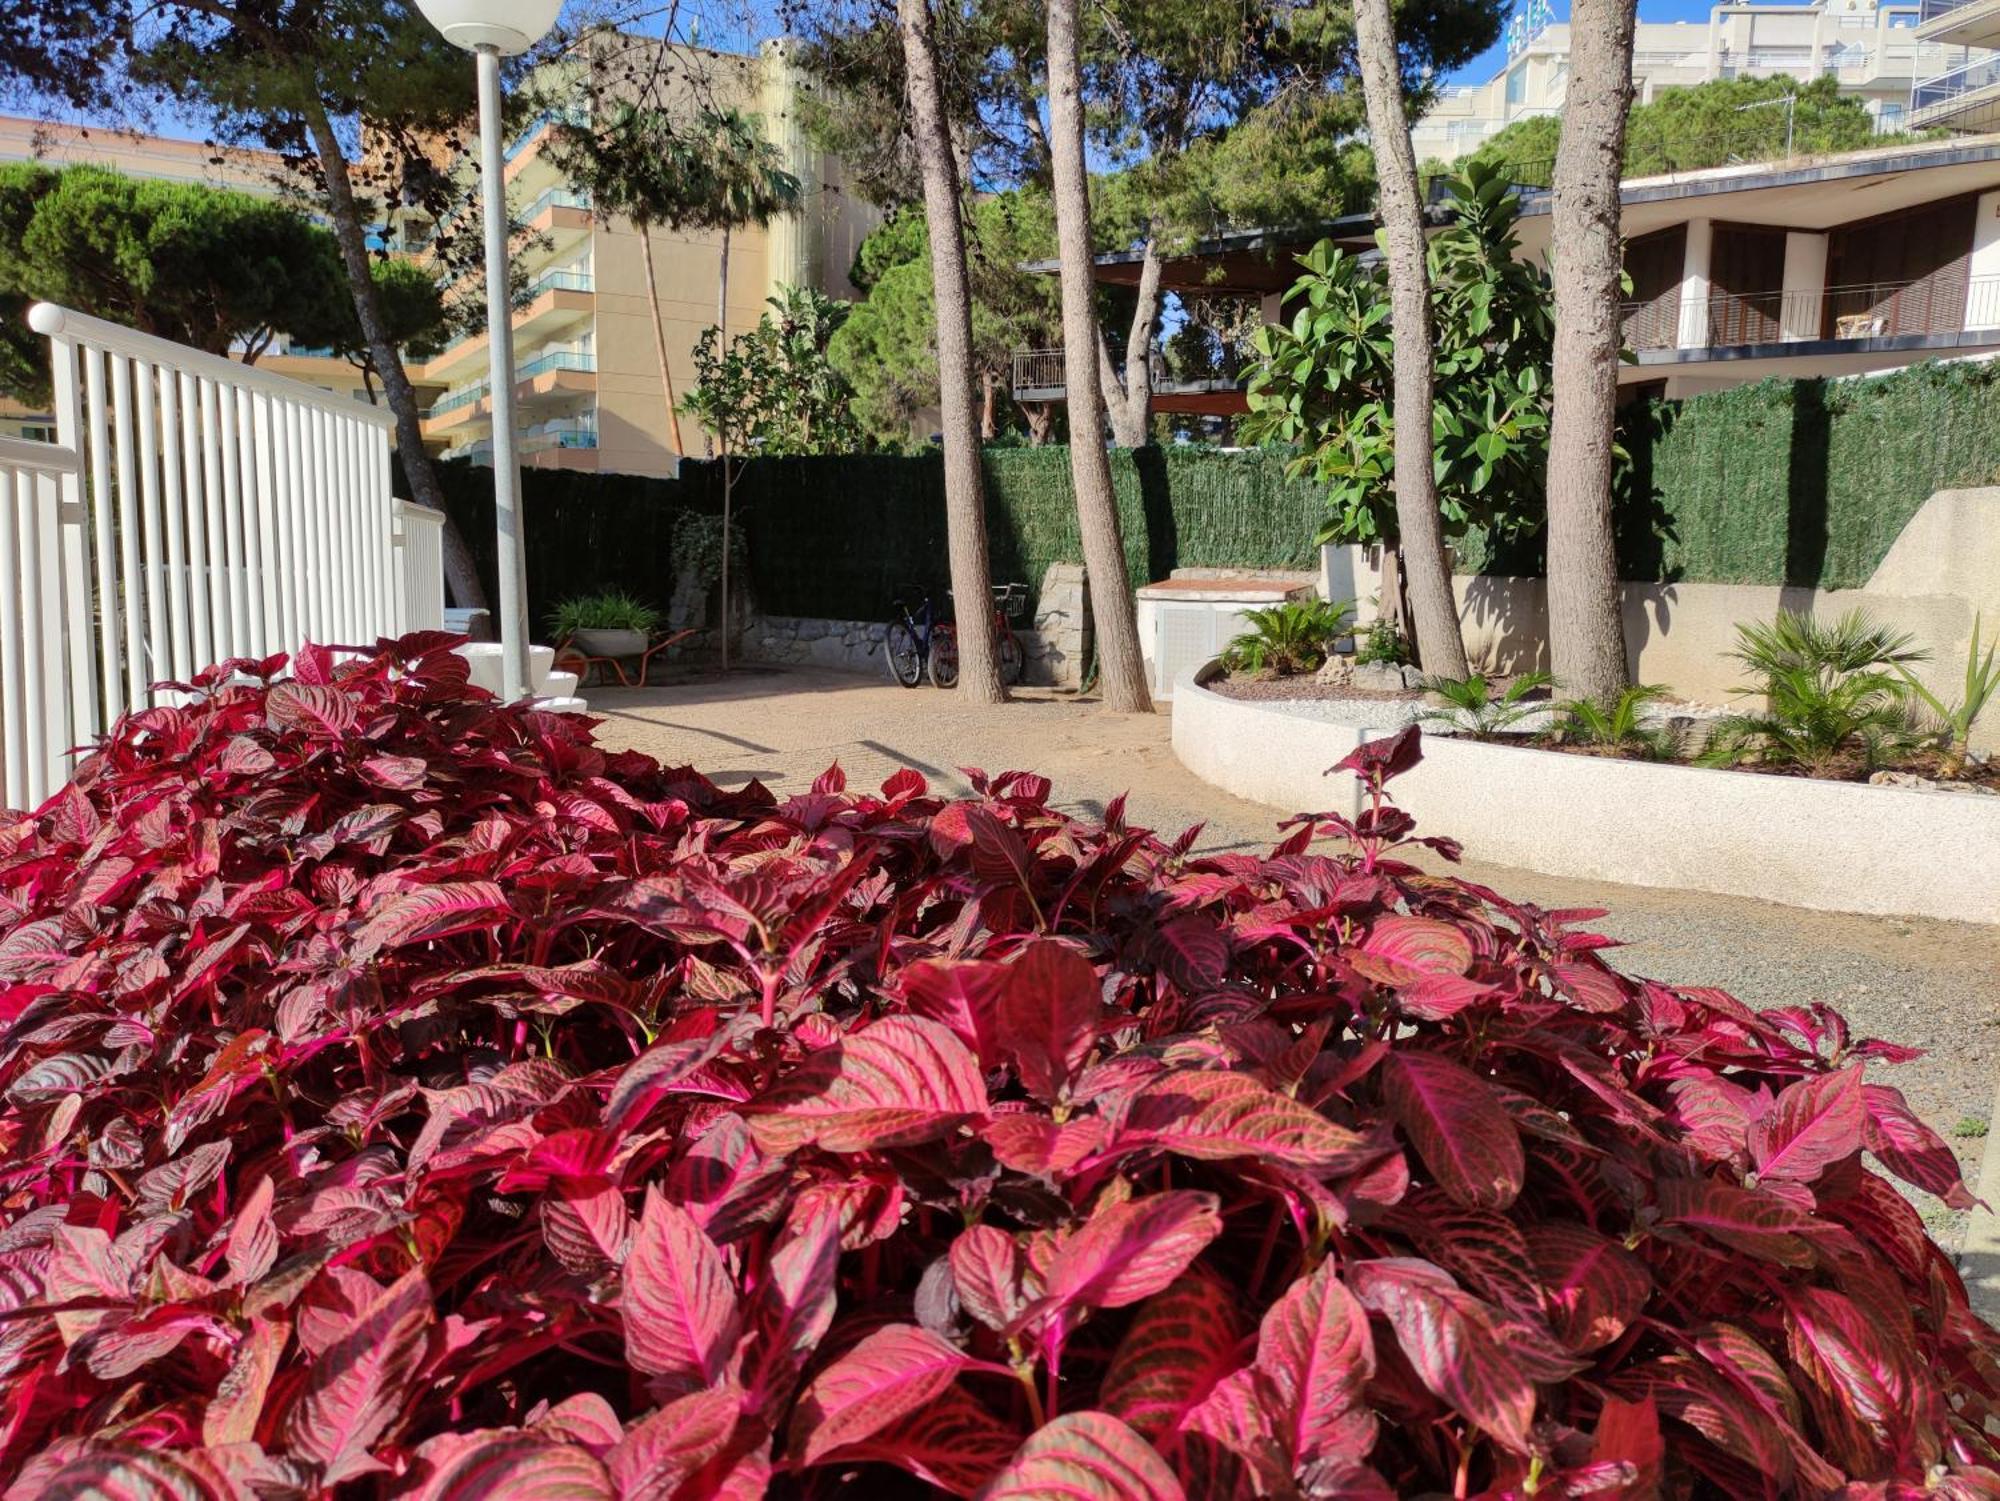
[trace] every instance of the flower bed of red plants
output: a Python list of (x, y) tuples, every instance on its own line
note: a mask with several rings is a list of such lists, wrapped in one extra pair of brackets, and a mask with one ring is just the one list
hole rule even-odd
[(1051, 1497), (1721, 1496), (1998, 1497), (1995, 1337), (1883, 1168), (1954, 1205), (1969, 1201), (1949, 1151), (1878, 1075), (1907, 1051), (1850, 1035), (1824, 1007), (1754, 1012), (1724, 993), (1623, 977), (1585, 912), (1543, 912), (1398, 858), (1415, 834), (1381, 789), (1421, 754), (1415, 731), (1359, 753), (1372, 811), (1298, 820), (1270, 857), (1203, 856), (1107, 815), (1087, 824), (1051, 810), (1042, 777), (982, 774), (971, 799), (940, 799), (911, 771), (857, 792), (835, 770), (789, 801), (594, 747), (588, 723), (496, 704), (435, 635), (336, 663), (328, 653), (215, 669), (188, 705), (129, 716), (56, 799), (0, 837), (0, 1480), (11, 1497)]

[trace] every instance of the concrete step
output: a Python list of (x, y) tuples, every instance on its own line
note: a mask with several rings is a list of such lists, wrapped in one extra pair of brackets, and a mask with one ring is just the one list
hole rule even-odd
[[(496, 642), (470, 642), (455, 649), (467, 660), (471, 668), (470, 680), (474, 685), (496, 694), (500, 694), (502, 685), (501, 645)], [(554, 658), (553, 647), (530, 645), (529, 650), (529, 692), (538, 695), (544, 692), (542, 685), (550, 673)]]
[(574, 695), (579, 685), (578, 673), (551, 670), (544, 675), (539, 691), (541, 695), (553, 698), (566, 698)]
[(570, 714), (583, 714), (589, 712), (588, 705), (585, 699), (575, 696), (560, 697), (536, 700), (534, 707), (548, 712)]

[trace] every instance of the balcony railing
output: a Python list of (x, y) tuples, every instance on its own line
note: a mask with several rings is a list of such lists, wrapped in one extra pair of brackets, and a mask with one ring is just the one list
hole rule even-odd
[(1966, 65), (1954, 71), (1918, 84), (1912, 91), (1910, 109), (1912, 115), (1933, 107), (1944, 105), (1964, 95), (1976, 92), (2000, 82), (2000, 54)]
[(594, 278), (591, 272), (567, 268), (543, 272), (528, 284), (527, 294), (530, 301), (547, 291), (560, 290), (591, 292), (594, 288)]
[(1814, 340), (1858, 340), (1957, 332), (1969, 327), (2000, 327), (2000, 277), (1982, 277), (1965, 284), (1944, 280), (1863, 284), (1806, 290), (1719, 294), (1703, 301), (1681, 302), (1670, 297), (1625, 305), (1625, 340), (1634, 351), (1686, 347), (1734, 348)]
[(546, 190), (521, 211), (519, 216), (522, 222), (531, 222), (552, 207), (567, 207), (588, 210), (593, 206), (589, 193), (565, 187), (553, 187)]
[[(1061, 348), (1016, 351), (1013, 357), (1012, 390), (1017, 399), (1062, 400), (1066, 391), (1065, 355)], [(1224, 351), (1221, 371), (1177, 375), (1170, 367), (1164, 353), (1156, 348), (1149, 356), (1151, 387), (1156, 395), (1217, 392), (1233, 389), (1238, 385), (1243, 365), (1249, 363), (1231, 351)]]
[(1919, 25), (1927, 24), (1933, 20), (1971, 4), (1985, 3), (1985, 0), (1921, 0), (1919, 11)]
[(594, 354), (563, 350), (549, 352), (516, 368), (516, 380), (527, 380), (543, 374), (564, 371), (594, 373), (597, 367)]

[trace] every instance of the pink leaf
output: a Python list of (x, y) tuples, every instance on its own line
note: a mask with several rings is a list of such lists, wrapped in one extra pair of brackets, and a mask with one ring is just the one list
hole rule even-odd
[(1018, 1430), (1003, 1423), (959, 1386), (948, 1386), (934, 1400), (829, 1457), (829, 1461), (876, 1461), (896, 1466), (956, 1496), (970, 1497), (1012, 1458), (1023, 1437)]
[(1242, 1323), (1231, 1295), (1216, 1278), (1197, 1272), (1186, 1275), (1138, 1308), (1103, 1377), (1099, 1398), (1106, 1411), (1125, 1422), (1155, 1445), (1165, 1448), (1187, 1414), (1206, 1398), (1216, 1383), (1241, 1365)]
[(272, 729), (298, 731), (339, 739), (356, 724), (358, 716), (352, 698), (334, 687), (298, 682), (282, 682), (273, 685), (265, 696), (265, 711)]
[(483, 1501), (502, 1496), (512, 1501), (629, 1501), (615, 1490), (603, 1464), (583, 1448), (517, 1429), (442, 1435), (425, 1444), (420, 1452), (420, 1468), (430, 1471), (422, 1484), (410, 1492), (412, 1501)]
[(1509, 1450), (1526, 1454), (1536, 1401), (1534, 1389), (1496, 1333), (1492, 1309), (1460, 1289), (1450, 1276), (1426, 1261), (1387, 1259), (1349, 1265), (1347, 1277), (1356, 1299), (1387, 1320), (1403, 1353), (1426, 1387)]
[(1013, 1058), (1028, 1092), (1050, 1104), (1059, 1100), (1095, 1041), (1097, 1019), (1102, 1009), (1097, 973), (1090, 963), (1066, 944), (1044, 940), (1028, 944), (1006, 971), (998, 1001), (997, 1030), (999, 1045)]
[(407, 1409), (408, 1393), (423, 1357), (433, 1314), (433, 1294), (421, 1269), (407, 1273), (360, 1311), (346, 1330), (311, 1363), (304, 1386), (285, 1422), (285, 1442), (295, 1455), (318, 1464), (328, 1484), (378, 1468), (367, 1451)]
[(1222, 1229), (1216, 1196), (1189, 1190), (1175, 1190), (1129, 1201), (1101, 1211), (1064, 1241), (1047, 1271), (1044, 1294), (1015, 1323), (1039, 1316), (1048, 1316), (1076, 1306), (1092, 1309), (1116, 1308), (1148, 1297), (1171, 1284)]
[(1362, 1393), (1375, 1368), (1374, 1347), (1367, 1316), (1337, 1276), (1335, 1262), (1329, 1258), (1309, 1277), (1297, 1279), (1265, 1314), (1259, 1333), (1256, 1362), (1283, 1406), (1272, 1415), (1297, 1467), (1327, 1455), (1366, 1456), (1374, 1442), (1375, 1421)]
[(1962, 1177), (1956, 1157), (1946, 1143), (1911, 1111), (1901, 1092), (1891, 1087), (1868, 1085), (1862, 1089), (1866, 1112), (1862, 1139), (1868, 1151), (1895, 1175), (1941, 1199), (1953, 1209), (1971, 1209), (1975, 1202)]
[(1120, 1145), (1131, 1139), (1158, 1144), (1179, 1155), (1204, 1161), (1247, 1157), (1320, 1172), (1357, 1167), (1381, 1154), (1379, 1150), (1296, 1099), (1277, 1093), (1246, 1073), (1181, 1071), (1164, 1076), (1144, 1086), (1131, 1100)]
[(1662, 1221), (1697, 1229), (1723, 1244), (1759, 1258), (1790, 1266), (1807, 1266), (1813, 1262), (1813, 1251), (1798, 1232), (1809, 1227), (1807, 1217), (1790, 1204), (1768, 1194), (1704, 1179), (1664, 1179), (1657, 1185), (1656, 1196)]
[(383, 900), (353, 936), (355, 957), (368, 958), (384, 950), (439, 939), (453, 934), (498, 926), (512, 916), (506, 894), (496, 883), (484, 880), (429, 884), (402, 891)]
[(959, 1040), (940, 1024), (908, 1016), (891, 1016), (850, 1035), (843, 1042), (813, 1054), (770, 1091), (745, 1106), (749, 1127), (761, 1149), (785, 1154), (811, 1142), (828, 1151), (852, 1153), (931, 1141), (987, 1114), (987, 1097), (976, 1061)]
[(1158, 1453), (1131, 1428), (1103, 1411), (1080, 1411), (1061, 1415), (1038, 1430), (1020, 1447), (1007, 1467), (978, 1492), (978, 1501), (1056, 1501), (1060, 1498), (1101, 1498), (1105, 1501), (1184, 1501), (1185, 1491)]
[(720, 1377), (734, 1349), (739, 1326), (736, 1292), (717, 1249), (691, 1215), (650, 1188), (624, 1270), (621, 1300), (628, 1359), (638, 1371), (695, 1385), (711, 1385)]
[(1384, 1102), (1412, 1142), (1429, 1173), (1450, 1196), (1469, 1207), (1504, 1210), (1514, 1202), (1524, 1181), (1525, 1163), (1518, 1130), (1491, 1087), (1477, 1075), (1437, 1053), (1396, 1050), (1383, 1063)]
[(687, 1394), (632, 1424), (605, 1460), (620, 1501), (670, 1501), (682, 1483), (721, 1454), (738, 1425), (743, 1393), (726, 1385)]
[(1616, 1339), (1642, 1311), (1652, 1290), (1652, 1281), (1643, 1263), (1620, 1245), (1579, 1224), (1552, 1221), (1527, 1227), (1526, 1242), (1542, 1285), (1549, 1321), (1558, 1339), (1572, 1351), (1585, 1352), (1598, 1349)]
[(890, 1423), (896, 1422), (940, 1395), (972, 1361), (963, 1351), (927, 1330), (911, 1325), (891, 1325), (877, 1330), (812, 1379), (794, 1410), (790, 1445), (800, 1464), (811, 1465), (842, 1446), (860, 1442)]
[(1015, 1237), (991, 1225), (976, 1225), (968, 1228), (953, 1242), (949, 1252), (949, 1263), (959, 1303), (978, 1321), (997, 1331), (1009, 1326), (1026, 1301), (1022, 1289), (1024, 1263)]
[(1042, 1114), (1014, 1113), (992, 1117), (981, 1133), (999, 1163), (1021, 1172), (1059, 1180), (1105, 1144), (1107, 1131), (1104, 1118), (1092, 1115), (1077, 1116), (1060, 1124)]
[(1862, 1069), (1858, 1066), (1798, 1080), (1781, 1091), (1771, 1109), (1751, 1126), (1747, 1142), (1761, 1178), (1811, 1183), (1827, 1168), (1861, 1150), (1865, 1110), (1861, 1085)]

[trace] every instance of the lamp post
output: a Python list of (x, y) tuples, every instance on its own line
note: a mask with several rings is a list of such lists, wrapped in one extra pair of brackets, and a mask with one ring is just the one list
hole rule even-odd
[(526, 51), (550, 31), (563, 0), (417, 0), (418, 9), (449, 41), (476, 54), (489, 334), (490, 387), (503, 697), (512, 703), (526, 696), (529, 686), (525, 609), (525, 571), (519, 501), (520, 475), (515, 446), (513, 347), (501, 110), (500, 57)]

